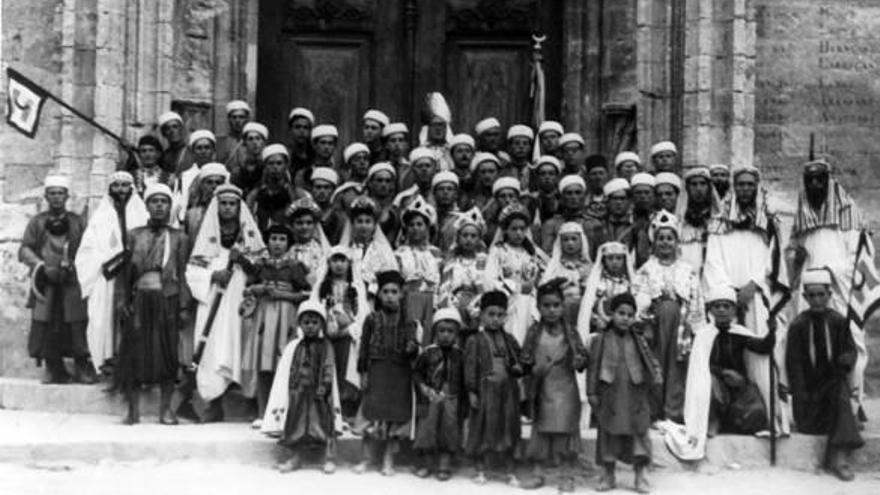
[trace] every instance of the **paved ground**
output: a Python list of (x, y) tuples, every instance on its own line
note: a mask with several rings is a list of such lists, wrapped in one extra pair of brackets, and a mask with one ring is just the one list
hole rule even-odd
[[(122, 463), (91, 465), (52, 464), (27, 466), (0, 464), (0, 484), (3, 493), (21, 495), (85, 494), (92, 495), (129, 495), (169, 493), (207, 493), (213, 495), (280, 493), (303, 493), (311, 495), (355, 493), (359, 495), (389, 495), (421, 493), (460, 495), (464, 492), (474, 495), (511, 494), (511, 489), (497, 481), (479, 487), (466, 478), (458, 477), (445, 483), (417, 478), (408, 473), (399, 473), (390, 479), (373, 472), (358, 476), (343, 466), (336, 474), (328, 476), (312, 469), (283, 475), (267, 468), (224, 463), (184, 461), (166, 464), (146, 463)], [(863, 474), (853, 483), (841, 483), (827, 475), (780, 470), (758, 470), (754, 471), (722, 471), (712, 475), (689, 473), (651, 473), (655, 494), (768, 495), (843, 495), (880, 494), (880, 473)], [(631, 493), (631, 471), (619, 473), (621, 489), (610, 493)], [(595, 479), (582, 480), (576, 492), (592, 493)], [(548, 494), (556, 492), (555, 487), (545, 487), (533, 493)]]

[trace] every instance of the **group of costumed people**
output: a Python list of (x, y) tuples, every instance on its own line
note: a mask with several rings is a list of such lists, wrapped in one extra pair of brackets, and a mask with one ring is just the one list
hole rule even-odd
[[(53, 175), (44, 182), (48, 208), (29, 221), (19, 256), (32, 270), (30, 354), (46, 364), (48, 382), (71, 381), (63, 357), (74, 357), (73, 380), (90, 383), (100, 374), (129, 402), (125, 423), (140, 421), (139, 394), (144, 387), (160, 386), (160, 423), (224, 420), (223, 397), (232, 390), (256, 401), (255, 429), (279, 438), (292, 454), (278, 466), (285, 472), (300, 468), (305, 452), (318, 449), (327, 472), (333, 472), (337, 436), (347, 430), (363, 437), (362, 472), (379, 459), (383, 475), (393, 474), (395, 455), (406, 441), (421, 455), (415, 474), (449, 480), (460, 454), (475, 461), (477, 482), (486, 483), (488, 469), (503, 469), (511, 486), (540, 487), (546, 466), (568, 466), (558, 488), (571, 492), (584, 428), (598, 428), (596, 463), (601, 468), (598, 489), (614, 489), (616, 462), (634, 464), (636, 491), (647, 492), (646, 468), (651, 460), (650, 428), (661, 431), (668, 449), (685, 462), (704, 458), (707, 438), (719, 433), (786, 435), (792, 430), (829, 437), (824, 464), (842, 479), (853, 479), (846, 457), (861, 445), (858, 404), (867, 357), (863, 333), (844, 318), (851, 287), (850, 272), (864, 225), (858, 209), (823, 161), (807, 162), (789, 246), (783, 246), (777, 214), (769, 205), (758, 168), (719, 165), (682, 168), (673, 142), (656, 143), (647, 162), (634, 152), (620, 152), (610, 165), (602, 155), (586, 156), (582, 137), (549, 120), (536, 129), (487, 119), (477, 123), (474, 135), (452, 133), (450, 111), (439, 94), (431, 94), (429, 115), (412, 150), (408, 127), (373, 109), (363, 115), (363, 141), (347, 145), (338, 160), (339, 132), (302, 107), (290, 111), (288, 142), (269, 144), (268, 128), (254, 121), (245, 101), (228, 104), (229, 135), (219, 140), (207, 129), (185, 133), (183, 118), (171, 111), (159, 117), (159, 137), (148, 135), (115, 173), (88, 221), (66, 209), (70, 179)], [(535, 474), (520, 481), (514, 467), (526, 462)], [(530, 438), (522, 440), (522, 422), (531, 422)]]

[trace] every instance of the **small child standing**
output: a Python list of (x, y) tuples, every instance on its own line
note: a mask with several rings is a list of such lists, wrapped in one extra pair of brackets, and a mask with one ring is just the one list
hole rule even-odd
[(475, 332), (479, 325), (478, 311), (471, 311), (471, 303), (483, 292), (484, 272), (486, 265), (487, 253), (482, 238), (486, 225), (477, 207), (460, 214), (455, 222), (456, 237), (444, 261), (440, 285), (437, 298), (439, 307), (456, 307), (462, 315), (463, 325), (457, 344), (463, 349), (468, 337)]
[(298, 317), (300, 335), (288, 344), (279, 361), (261, 428), (262, 432), (273, 436), (281, 434), (280, 443), (291, 450), (292, 455), (288, 460), (278, 465), (280, 472), (290, 472), (298, 469), (302, 464), (302, 455), (305, 450), (316, 447), (323, 449), (324, 457), (323, 471), (328, 474), (334, 472), (335, 439), (339, 426), (338, 390), (335, 379), (335, 364), (332, 346), (323, 334), (326, 323), (326, 312), (318, 301), (308, 300), (300, 305)]
[(588, 399), (597, 414), (598, 426), (596, 461), (604, 468), (596, 491), (607, 491), (615, 488), (615, 461), (634, 464), (635, 472), (634, 489), (640, 493), (648, 493), (650, 488), (645, 476), (645, 471), (651, 460), (651, 446), (648, 432), (651, 423), (650, 388), (663, 378), (658, 365), (642, 335), (634, 331), (633, 327), (636, 305), (634, 297), (628, 293), (615, 296), (610, 302), (611, 319), (608, 328), (593, 341), (590, 351), (590, 368), (588, 376)]
[(576, 327), (580, 304), (587, 287), (587, 281), (591, 272), (592, 265), (589, 242), (581, 225), (576, 222), (565, 222), (560, 227), (552, 248), (550, 260), (540, 282), (542, 284), (561, 276), (568, 281), (564, 288), (564, 318), (569, 326)]
[(388, 476), (394, 475), (394, 454), (399, 450), (400, 440), (412, 437), (413, 429), (412, 364), (418, 353), (418, 345), (416, 339), (416, 322), (406, 320), (402, 302), (404, 281), (398, 271), (387, 271), (377, 274), (377, 291), (375, 311), (368, 315), (364, 322), (358, 359), (357, 368), (362, 378), (363, 399), (354, 431), (363, 435), (363, 460), (354, 468), (357, 473), (364, 473), (374, 450), (383, 450), (382, 474)]
[(577, 329), (565, 322), (563, 287), (569, 282), (561, 277), (545, 283), (538, 288), (538, 304), (541, 320), (530, 327), (524, 343), (521, 361), (527, 372), (527, 402), (533, 421), (531, 436), (526, 449), (526, 456), (535, 463), (535, 488), (543, 485), (542, 464), (552, 467), (564, 466), (567, 470), (559, 485), (559, 492), (574, 492), (574, 478), (571, 474), (581, 451), (580, 422), (581, 407), (576, 374), (586, 368), (588, 356)]
[[(440, 282), (440, 252), (438, 248), (430, 244), (433, 229), (436, 228), (437, 217), (435, 209), (419, 195), (410, 204), (402, 214), (405, 235), (404, 242), (394, 251), (405, 283), (403, 290), (405, 295), (405, 316), (407, 320), (425, 322), (426, 326), (432, 321), (435, 301), (434, 296)], [(432, 341), (430, 327), (425, 329), (421, 344), (427, 347)]]
[(609, 322), (608, 304), (617, 294), (630, 293), (634, 277), (632, 259), (626, 246), (619, 242), (607, 242), (600, 246), (585, 289), (579, 312), (577, 326), (587, 345), (592, 332), (601, 332)]
[[(456, 308), (444, 308), (435, 312), (433, 324), (434, 344), (427, 347), (417, 360), (415, 366), (414, 378), (418, 392), (428, 403), (426, 414), (418, 420), (414, 448), (426, 456), (436, 456), (436, 476), (438, 480), (445, 481), (451, 478), (451, 463), (453, 455), (459, 451), (461, 446), (462, 410), (461, 401), (464, 389), (463, 372), (464, 354), (456, 344), (462, 324), (461, 316)], [(424, 466), (415, 471), (418, 477), (428, 477), (431, 473), (431, 468)]]
[(503, 460), (508, 476), (508, 485), (519, 487), (519, 481), (515, 473), (514, 454), (521, 438), (520, 407), (520, 397), (517, 379), (524, 373), (519, 362), (520, 348), (515, 338), (504, 330), (508, 306), (508, 295), (502, 291), (494, 290), (483, 294), (480, 300), (481, 316), (481, 330), (467, 341), (465, 353), (465, 381), (470, 408), (466, 454), (477, 458), (477, 472), (474, 481), (479, 484), (486, 484), (485, 471), (493, 457)]

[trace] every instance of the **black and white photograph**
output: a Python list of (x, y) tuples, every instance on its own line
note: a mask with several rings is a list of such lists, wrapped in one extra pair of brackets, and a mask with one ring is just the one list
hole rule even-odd
[(299, 494), (330, 495), (577, 493), (716, 495), (874, 495), (880, 492), (880, 224), (880, 0), (0, 0), (0, 288), (0, 492), (11, 495)]

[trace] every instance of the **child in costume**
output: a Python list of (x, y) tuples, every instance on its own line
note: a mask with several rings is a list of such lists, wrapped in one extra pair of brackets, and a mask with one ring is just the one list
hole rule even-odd
[(331, 247), (324, 233), (321, 221), (322, 211), (311, 197), (304, 197), (293, 202), (288, 208), (288, 219), (292, 234), (289, 251), (289, 255), (295, 260), (302, 263), (307, 269), (307, 279), (310, 286), (315, 286), (317, 278), (317, 271), (324, 259), (325, 253)]
[(289, 472), (301, 468), (303, 452), (318, 447), (323, 453), (323, 471), (328, 474), (334, 472), (335, 442), (336, 435), (340, 430), (338, 392), (335, 377), (335, 364), (332, 346), (323, 334), (326, 324), (326, 312), (318, 301), (309, 300), (300, 304), (298, 317), (299, 331), (297, 337), (286, 346), (279, 362), (265, 414), (262, 422), (261, 431), (271, 436), (280, 436), (280, 444), (290, 449), (291, 457), (277, 466), (280, 471)]
[(363, 461), (354, 468), (359, 474), (365, 471), (373, 450), (383, 450), (382, 474), (387, 476), (394, 475), (394, 455), (399, 449), (401, 439), (412, 438), (414, 409), (412, 383), (412, 364), (418, 353), (416, 322), (406, 320), (403, 305), (403, 278), (398, 271), (388, 271), (377, 274), (377, 291), (375, 309), (364, 321), (358, 358), (357, 368), (362, 378), (363, 398), (356, 422), (355, 432), (363, 435)]
[(376, 274), (383, 271), (398, 270), (398, 265), (392, 248), (387, 238), (378, 224), (378, 220), (380, 213), (379, 208), (373, 200), (365, 196), (361, 196), (354, 199), (349, 209), (349, 216), (343, 230), (339, 245), (347, 249), (348, 255), (352, 261), (355, 277), (362, 280), (371, 294), (375, 292)]
[(615, 461), (633, 464), (635, 469), (634, 489), (640, 493), (648, 493), (649, 485), (645, 477), (645, 471), (651, 460), (651, 449), (649, 431), (651, 423), (650, 388), (663, 378), (659, 367), (643, 337), (633, 329), (636, 306), (634, 297), (626, 292), (611, 299), (609, 307), (611, 319), (606, 329), (593, 340), (590, 351), (590, 369), (588, 377), (588, 399), (595, 412), (598, 422), (596, 461), (603, 469), (596, 491), (606, 491), (615, 488)]
[(425, 322), (425, 329), (420, 344), (426, 346), (432, 342), (431, 333), (428, 323), (432, 321), (435, 301), (434, 295), (440, 282), (440, 253), (438, 248), (430, 244), (432, 230), (436, 228), (437, 217), (435, 209), (419, 195), (409, 204), (402, 215), (404, 230), (404, 243), (398, 247), (395, 253), (400, 270), (405, 282), (404, 288), (406, 320)]
[[(244, 396), (257, 398), (258, 418), (263, 417), (278, 359), (290, 338), (294, 338), (297, 306), (309, 296), (310, 286), (306, 279), (308, 268), (287, 254), (292, 240), (292, 233), (283, 225), (272, 225), (266, 230), (267, 251), (254, 262), (255, 275), (251, 278), (251, 282), (244, 290), (244, 298), (241, 309), (245, 339), (242, 363), (243, 378), (242, 383)], [(259, 428), (259, 419), (252, 426)]]
[(360, 379), (357, 372), (357, 355), (364, 320), (370, 311), (367, 300), (366, 289), (361, 281), (353, 276), (352, 260), (348, 257), (348, 252), (343, 246), (334, 246), (330, 250), (311, 297), (321, 302), (327, 312), (327, 336), (333, 346), (337, 370), (337, 381), (339, 385), (342, 409), (344, 418), (354, 418), (360, 398)]
[(463, 348), (468, 337), (475, 332), (479, 324), (478, 311), (471, 312), (471, 303), (483, 292), (484, 274), (487, 256), (482, 237), (485, 230), (485, 222), (477, 207), (463, 213), (459, 213), (455, 223), (456, 237), (448, 256), (444, 262), (437, 303), (441, 307), (456, 307), (462, 315), (463, 325), (457, 344)]
[(594, 263), (587, 281), (586, 288), (580, 307), (577, 326), (586, 344), (590, 337), (590, 333), (601, 332), (609, 322), (610, 316), (608, 305), (611, 299), (617, 295), (630, 292), (634, 277), (634, 273), (631, 254), (623, 243), (616, 242), (608, 242), (601, 245), (598, 250), (596, 262)]
[(561, 277), (547, 282), (538, 288), (538, 308), (542, 319), (530, 327), (523, 346), (521, 361), (527, 372), (526, 403), (533, 421), (530, 439), (526, 449), (526, 457), (535, 463), (536, 480), (532, 483), (535, 487), (543, 485), (542, 464), (551, 467), (565, 466), (567, 470), (560, 483), (559, 490), (565, 492), (574, 491), (574, 478), (571, 474), (581, 450), (580, 421), (581, 407), (576, 374), (586, 368), (588, 355), (577, 329), (567, 323), (564, 318), (564, 301), (563, 288), (569, 281)]
[(553, 245), (550, 261), (541, 279), (541, 284), (545, 283), (558, 277), (564, 278), (567, 282), (563, 288), (564, 292), (564, 317), (568, 325), (576, 327), (579, 308), (585, 292), (592, 265), (589, 242), (580, 223), (574, 222), (565, 222), (560, 227)]
[[(462, 324), (460, 314), (456, 308), (443, 308), (434, 313), (433, 327), (434, 343), (426, 348), (416, 361), (414, 375), (417, 390), (423, 402), (427, 402), (427, 410), (418, 420), (414, 448), (427, 456), (436, 456), (435, 472), (438, 480), (445, 481), (451, 477), (451, 464), (453, 456), (461, 449), (463, 412), (462, 403), (464, 392), (463, 370), (464, 360), (464, 353), (456, 344)], [(424, 466), (417, 470), (416, 474), (422, 478), (431, 475), (431, 468)]]
[(521, 438), (519, 378), (524, 372), (519, 362), (520, 346), (514, 337), (505, 331), (504, 326), (508, 308), (508, 295), (500, 290), (493, 290), (483, 294), (480, 299), (481, 317), (481, 330), (468, 340), (465, 351), (465, 381), (470, 409), (468, 425), (468, 436), (465, 449), (467, 454), (477, 459), (477, 472), (474, 481), (479, 484), (486, 484), (485, 472), (493, 457), (503, 462), (507, 472), (509, 486), (520, 486), (514, 470), (514, 454)]
[(488, 254), (484, 286), (493, 287), (500, 282), (509, 288), (512, 293), (510, 313), (505, 324), (505, 329), (516, 338), (517, 342), (522, 342), (529, 325), (538, 318), (535, 299), (535, 291), (542, 272), (546, 265), (546, 256), (531, 239), (530, 223), (531, 217), (526, 207), (516, 201), (505, 207), (499, 215), (500, 225)]

